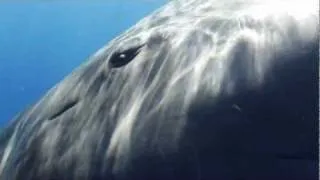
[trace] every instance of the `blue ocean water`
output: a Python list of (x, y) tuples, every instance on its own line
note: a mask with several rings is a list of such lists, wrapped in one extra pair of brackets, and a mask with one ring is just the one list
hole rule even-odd
[(0, 126), (3, 126), (19, 112), (36, 101), (48, 90), (83, 62), (92, 54), (116, 36), (133, 25), (139, 20), (157, 8), (164, 4), (167, 0), (158, 0), (154, 1), (148, 0), (107, 0), (105, 1), (77, 1), (17, 2), (0, 3), (0, 116)]

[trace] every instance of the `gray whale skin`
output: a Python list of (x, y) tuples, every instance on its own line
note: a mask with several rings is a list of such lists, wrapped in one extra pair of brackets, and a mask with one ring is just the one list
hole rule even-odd
[(49, 91), (35, 104), (14, 118), (2, 133), (0, 141), (0, 180), (7, 180), (316, 180), (318, 173), (318, 105), (319, 20), (316, 0), (175, 0), (169, 2), (158, 10), (143, 19), (90, 57), (88, 61), (73, 72)]

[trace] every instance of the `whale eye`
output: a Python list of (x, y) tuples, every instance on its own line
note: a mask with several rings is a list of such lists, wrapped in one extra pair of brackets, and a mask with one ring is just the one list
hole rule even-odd
[(141, 48), (144, 45), (140, 45), (131, 48), (124, 51), (116, 52), (112, 55), (109, 61), (109, 65), (113, 68), (118, 68), (123, 66), (127, 64), (133, 60), (139, 53)]

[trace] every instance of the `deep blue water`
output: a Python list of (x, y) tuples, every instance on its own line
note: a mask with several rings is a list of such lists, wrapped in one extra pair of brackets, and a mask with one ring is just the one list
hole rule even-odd
[(139, 20), (166, 2), (166, 0), (158, 0), (154, 1), (148, 0), (107, 0), (103, 2), (67, 1), (50, 2), (6, 3), (0, 3), (0, 116), (0, 126), (4, 126), (16, 114), (28, 106), (34, 103), (48, 90), (83, 62), (92, 54), (116, 36), (134, 24)]

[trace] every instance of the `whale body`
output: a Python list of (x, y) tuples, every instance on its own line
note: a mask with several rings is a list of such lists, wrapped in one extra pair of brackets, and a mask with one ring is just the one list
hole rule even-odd
[(78, 68), (50, 90), (37, 102), (15, 117), (1, 134), (0, 141), (0, 180), (219, 180), (316, 180), (318, 173), (318, 113), (319, 21), (317, 0), (173, 0), (139, 22), (92, 55), (87, 62)]

